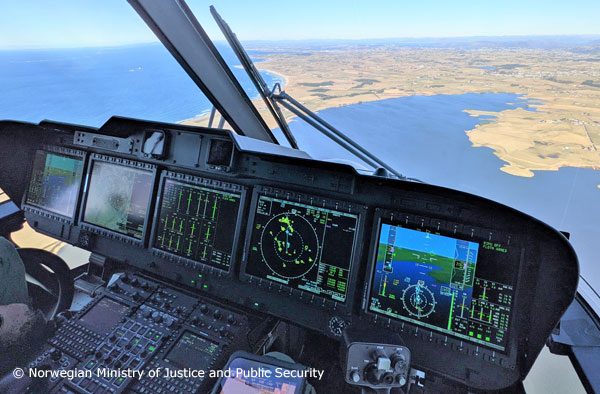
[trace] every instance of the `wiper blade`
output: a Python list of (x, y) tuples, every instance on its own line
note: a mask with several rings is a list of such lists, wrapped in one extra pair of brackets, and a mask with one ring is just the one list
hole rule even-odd
[(276, 121), (280, 129), (290, 144), (291, 148), (298, 149), (297, 143), (279, 107), (273, 98), (269, 88), (235, 34), (213, 6), (211, 4), (210, 11), (219, 27), (251, 80), (264, 101), (267, 107)]

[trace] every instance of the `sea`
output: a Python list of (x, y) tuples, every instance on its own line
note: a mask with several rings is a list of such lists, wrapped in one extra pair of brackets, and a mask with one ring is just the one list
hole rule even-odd
[[(46, 119), (98, 127), (105, 123), (111, 116), (116, 115), (166, 122), (176, 122), (204, 115), (210, 112), (212, 105), (186, 73), (160, 43), (104, 48), (92, 48), (0, 51), (0, 118), (36, 122)], [(234, 66), (240, 65), (234, 53), (226, 46), (217, 44), (217, 48), (248, 95), (253, 98), (259, 95), (244, 70)], [(269, 87), (285, 81), (282, 77), (274, 73), (262, 72), (263, 78)]]
[[(571, 241), (579, 257), (582, 276), (596, 289), (600, 289), (600, 264), (595, 246), (600, 238), (600, 170), (567, 167), (554, 171), (538, 171), (530, 178), (511, 175), (499, 170), (505, 163), (488, 147), (473, 147), (465, 132), (485, 122), (494, 122), (494, 117), (472, 117), (464, 110), (501, 111), (519, 107), (533, 112), (540, 101), (513, 94), (492, 93), (457, 95), (409, 96), (321, 110), (318, 114), (404, 175), (427, 182), (483, 196), (513, 207), (546, 222), (559, 230), (569, 232)], [(111, 48), (100, 48), (0, 51), (0, 119), (38, 122), (45, 119), (99, 127), (113, 115), (117, 115), (166, 122), (177, 122), (207, 114), (212, 105), (162, 45), (149, 44)], [(290, 126), (302, 149), (318, 159), (342, 161), (360, 168), (366, 167), (362, 162), (301, 121), (295, 119)], [(256, 98), (258, 94), (231, 51), (224, 45), (216, 45), (249, 97)], [(260, 72), (268, 85), (284, 82), (283, 78), (273, 73)], [(268, 56), (268, 51), (250, 52), (256, 62)], [(278, 139), (283, 140), (281, 133), (276, 132)]]

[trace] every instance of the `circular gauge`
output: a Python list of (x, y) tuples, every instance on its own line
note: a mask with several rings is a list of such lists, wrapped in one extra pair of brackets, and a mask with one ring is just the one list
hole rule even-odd
[(429, 316), (434, 310), (436, 303), (434, 295), (426, 286), (419, 284), (411, 285), (404, 289), (402, 296), (402, 301), (405, 309), (409, 314), (418, 318), (423, 318)]
[(333, 316), (330, 320), (328, 326), (330, 331), (333, 335), (337, 337), (342, 336), (344, 330), (348, 324), (346, 321), (341, 318), (337, 316)]
[(311, 270), (316, 265), (319, 245), (316, 231), (306, 218), (291, 212), (286, 212), (275, 216), (268, 221), (263, 229), (260, 243), (261, 253), (264, 261), (273, 273), (283, 278), (290, 279), (301, 277)]

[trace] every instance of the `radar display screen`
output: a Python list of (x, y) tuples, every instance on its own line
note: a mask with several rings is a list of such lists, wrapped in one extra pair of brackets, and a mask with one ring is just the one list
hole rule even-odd
[(160, 209), (155, 235), (154, 247), (187, 258), (227, 270), (230, 266), (237, 220), (239, 211), (241, 195), (189, 184), (166, 178), (164, 184), (161, 198)]
[(79, 189), (82, 176), (84, 163), (82, 158), (62, 154), (54, 153), (38, 150), (35, 155), (33, 165), (33, 169), (26, 200), (27, 204), (67, 217), (72, 218), (76, 207)]
[(100, 161), (93, 161), (83, 220), (88, 223), (141, 240), (143, 235), (144, 225), (153, 186), (153, 171)]
[(394, 225), (381, 223), (376, 260), (372, 279), (369, 311), (417, 324), (480, 344), (504, 351), (506, 347), (511, 309), (514, 292), (511, 273), (498, 273), (501, 269), (513, 271), (508, 264), (492, 270), (490, 260), (497, 260), (491, 253), (508, 254), (507, 249), (487, 241), (480, 243), (409, 229)]
[(165, 357), (164, 360), (180, 368), (189, 368), (195, 370), (206, 370), (211, 364), (212, 360), (219, 348), (218, 344), (203, 338), (191, 332), (187, 331), (183, 334)]
[(358, 215), (260, 195), (258, 199), (246, 269), (245, 273), (286, 285), (293, 288), (313, 293), (340, 302), (345, 302), (350, 274), (358, 217)]

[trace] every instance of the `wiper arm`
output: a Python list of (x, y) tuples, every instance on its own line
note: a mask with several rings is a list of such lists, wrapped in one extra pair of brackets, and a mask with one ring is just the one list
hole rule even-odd
[(259, 93), (263, 99), (267, 107), (276, 121), (280, 129), (293, 149), (298, 149), (297, 143), (282, 113), (275, 100), (273, 100), (271, 93), (267, 85), (235, 34), (228, 25), (218, 13), (214, 6), (210, 5), (210, 10), (216, 22), (242, 65)]
[[(422, 181), (412, 178), (407, 178), (390, 166), (371, 153), (360, 145), (320, 117), (315, 113), (290, 96), (285, 91), (281, 91), (279, 84), (276, 84), (273, 90), (272, 96), (274, 100), (322, 133), (369, 165), (375, 169), (382, 168), (400, 179), (405, 180)], [(273, 92), (278, 88), (279, 92), (277, 95)]]
[[(269, 110), (292, 147), (297, 149), (298, 145), (280, 109), (279, 104), (306, 122), (351, 153), (375, 169), (381, 168), (400, 179), (407, 180), (420, 181), (413, 178), (407, 178), (354, 141), (283, 91), (278, 83), (270, 90), (235, 34), (228, 25), (218, 13), (214, 6), (210, 6), (210, 10), (216, 22), (236, 55), (260, 94)], [(276, 89), (279, 93), (275, 94)]]

